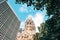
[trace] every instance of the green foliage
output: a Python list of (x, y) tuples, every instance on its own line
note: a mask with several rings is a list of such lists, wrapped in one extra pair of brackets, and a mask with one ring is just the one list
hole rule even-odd
[(39, 31), (39, 33), (36, 33), (36, 35), (34, 39), (35, 40), (45, 40), (47, 35), (47, 30), (48, 30), (45, 23), (43, 23), (42, 22), (41, 27), (38, 27)]
[[(47, 20), (46, 21), (41, 27), (43, 28), (40, 30), (38, 30), (42, 32), (36, 34), (35, 39), (36, 40), (60, 40), (60, 0), (16, 0), (16, 3), (24, 3), (22, 4), (26, 3), (28, 7), (29, 6), (33, 5), (35, 7), (33, 8), (39, 10), (43, 9), (44, 5), (45, 6), (47, 11), (47, 15), (50, 17), (52, 14), (53, 16)], [(39, 29), (40, 29), (40, 28), (39, 27)], [(42, 36), (41, 37), (41, 35), (42, 35)]]
[(59, 12), (60, 10), (60, 0), (16, 0), (16, 4), (24, 3), (22, 4), (26, 3), (28, 7), (29, 6), (33, 5), (35, 7), (33, 8), (39, 10), (44, 9), (44, 4), (46, 7), (48, 17), (49, 16), (53, 14), (53, 15)]
[(52, 18), (47, 20), (46, 23), (48, 26), (47, 25), (48, 31), (48, 36), (46, 37), (50, 37), (47, 39), (54, 40), (60, 40), (59, 36), (60, 38), (60, 16), (59, 18), (60, 15), (54, 15)]

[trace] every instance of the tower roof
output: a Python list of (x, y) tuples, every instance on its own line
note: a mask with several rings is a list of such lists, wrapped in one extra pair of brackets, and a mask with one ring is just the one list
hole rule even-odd
[(25, 23), (25, 30), (35, 30), (35, 25), (33, 20), (32, 17), (31, 17), (27, 18), (27, 19)]

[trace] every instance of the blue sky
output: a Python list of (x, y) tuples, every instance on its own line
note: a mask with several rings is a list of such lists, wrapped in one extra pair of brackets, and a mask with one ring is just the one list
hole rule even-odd
[(47, 16), (45, 16), (46, 14), (46, 10), (45, 6), (43, 11), (37, 10), (33, 10), (34, 7), (32, 6), (27, 7), (27, 5), (25, 4), (15, 4), (15, 0), (8, 0), (8, 1), (13, 9), (16, 13), (16, 14), (21, 22), (21, 24), (20, 28), (24, 29), (24, 27), (23, 27), (26, 19), (30, 16), (32, 17), (36, 25), (37, 26), (38, 26), (47, 19)]

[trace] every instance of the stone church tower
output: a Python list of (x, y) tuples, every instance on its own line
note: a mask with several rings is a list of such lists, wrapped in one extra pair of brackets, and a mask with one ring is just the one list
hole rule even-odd
[(28, 18), (25, 23), (25, 27), (24, 31), (35, 31), (35, 25), (33, 20), (31, 19), (33, 18)]
[(35, 25), (32, 19), (33, 18), (28, 18), (25, 23), (25, 27), (24, 32), (20, 34), (19, 39), (18, 37), (15, 39), (20, 40), (34, 40), (34, 36), (36, 32)]

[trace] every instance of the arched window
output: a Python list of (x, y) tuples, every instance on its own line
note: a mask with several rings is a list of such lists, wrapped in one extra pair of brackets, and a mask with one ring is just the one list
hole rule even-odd
[(29, 22), (26, 23), (29, 24)]
[(31, 21), (30, 24), (32, 24)]

